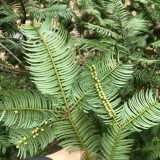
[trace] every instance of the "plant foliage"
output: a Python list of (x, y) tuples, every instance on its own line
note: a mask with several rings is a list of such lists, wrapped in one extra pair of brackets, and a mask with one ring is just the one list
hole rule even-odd
[[(148, 160), (156, 160), (159, 156), (159, 132), (160, 114), (159, 91), (159, 36), (159, 17), (157, 16), (159, 6), (159, 2), (155, 0), (147, 1), (133, 0), (129, 6), (120, 0), (91, 0), (87, 1), (81, 0), (68, 0), (60, 1), (56, 0), (30, 1), (17, 0), (13, 2), (8, 1), (2, 2), (0, 9), (0, 52), (3, 56), (0, 57), (0, 61), (1, 79), (0, 84), (1, 88), (0, 99), (0, 119), (2, 128), (6, 132), (1, 134), (0, 129), (0, 148), (3, 152), (15, 145), (18, 151), (17, 156), (23, 159), (36, 155), (39, 151), (43, 150), (56, 139), (62, 148), (67, 147), (69, 151), (83, 150), (84, 154), (82, 159), (91, 160), (97, 159), (118, 160), (141, 159), (145, 157)], [(146, 141), (147, 137), (143, 136), (147, 133), (151, 133), (153, 137)], [(139, 134), (143, 138), (136, 138)], [(8, 85), (13, 82), (14, 80), (14, 85)], [(9, 76), (13, 75), (12, 80)], [(9, 77), (12, 82), (8, 81)]]

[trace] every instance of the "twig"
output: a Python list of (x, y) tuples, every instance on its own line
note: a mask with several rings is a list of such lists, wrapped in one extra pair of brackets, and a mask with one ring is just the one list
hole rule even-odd
[[(3, 71), (10, 72), (14, 72), (18, 74), (27, 74), (27, 71), (23, 71), (18, 69), (12, 68), (6, 65), (2, 64), (0, 64), (0, 70)], [(1, 68), (2, 67), (4, 68)]]
[(23, 18), (22, 23), (24, 24), (27, 18), (26, 15), (26, 10), (24, 5), (23, 0), (19, 0), (23, 11)]
[(7, 48), (1, 43), (0, 42), (0, 46), (4, 49), (11, 55), (21, 64), (22, 64), (21, 60), (14, 55), (14, 53)]

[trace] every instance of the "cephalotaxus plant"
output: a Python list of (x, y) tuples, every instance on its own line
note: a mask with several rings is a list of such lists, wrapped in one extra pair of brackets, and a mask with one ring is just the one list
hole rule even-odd
[[(37, 87), (39, 91), (19, 90), (11, 92), (1, 93), (0, 109), (1, 111), (1, 120), (5, 125), (10, 127), (10, 135), (11, 141), (19, 150), (19, 156), (23, 158), (27, 157), (28, 155), (33, 156), (39, 149), (43, 149), (51, 142), (55, 139), (58, 139), (62, 147), (69, 147), (69, 151), (78, 150), (84, 150), (84, 159), (93, 160), (93, 159), (116, 160), (128, 160), (133, 143), (133, 139), (127, 138), (131, 133), (152, 127), (160, 122), (160, 105), (154, 97), (151, 90), (141, 91), (137, 93), (128, 101), (122, 104), (118, 92), (132, 76), (133, 68), (132, 64), (123, 64), (115, 57), (113, 52), (104, 54), (86, 62), (84, 66), (80, 67), (76, 60), (76, 52), (73, 41), (69, 38), (68, 34), (60, 24), (56, 27), (54, 21), (48, 18), (44, 21), (34, 21), (33, 24), (23, 25), (21, 29), (27, 40), (23, 41), (23, 47), (27, 62), (30, 66), (30, 70), (31, 78)], [(95, 121), (95, 116), (102, 125), (101, 129)]]

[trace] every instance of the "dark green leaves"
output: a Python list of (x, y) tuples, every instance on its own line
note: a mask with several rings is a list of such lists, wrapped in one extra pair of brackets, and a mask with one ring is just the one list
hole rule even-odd
[(109, 131), (103, 135), (102, 142), (102, 147), (101, 151), (103, 155), (103, 160), (129, 160), (129, 154), (132, 148), (131, 148), (133, 144), (133, 140), (127, 138), (131, 132), (127, 131), (126, 129), (122, 130), (115, 125), (116, 126), (110, 126), (107, 131)]
[(54, 119), (58, 113), (60, 109), (59, 109), (57, 101), (52, 97), (48, 97), (48, 98), (38, 92), (34, 91), (24, 91), (16, 90), (18, 91), (10, 92), (2, 92), (4, 93), (0, 95), (0, 105), (1, 115), (0, 120), (3, 121), (6, 126), (11, 126), (15, 125), (18, 127), (27, 128), (31, 128), (36, 126), (40, 124), (45, 120), (47, 120), (51, 118)]
[(33, 156), (38, 152), (36, 151), (42, 150), (50, 143), (55, 139), (54, 130), (54, 128), (52, 124), (47, 124), (46, 126), (42, 128), (41, 126), (37, 127), (37, 130), (38, 130), (36, 134), (34, 133), (33, 135), (33, 132), (36, 128), (28, 129), (29, 130), (21, 129), (15, 129), (11, 128), (10, 133), (10, 138), (12, 143), (18, 148), (19, 148), (18, 156), (22, 158), (26, 158), (28, 155)]
[(159, 117), (160, 111), (160, 105), (157, 101), (153, 96), (153, 92), (150, 90), (149, 90), (145, 92), (143, 90), (133, 96), (134, 97), (127, 102), (129, 103), (125, 103), (122, 110), (121, 116), (123, 117), (121, 122), (124, 128), (126, 127), (130, 129), (130, 127), (136, 130), (137, 131), (142, 131), (142, 129), (147, 129), (156, 125), (159, 124), (160, 120), (160, 115)]
[(64, 147), (72, 147), (69, 149), (76, 149), (84, 151), (88, 159), (91, 160), (91, 157), (92, 153), (96, 153), (99, 150), (100, 138), (96, 131), (94, 126), (91, 122), (89, 118), (80, 110), (75, 110), (71, 112), (66, 114), (67, 118), (62, 119), (62, 120), (55, 123), (56, 129), (55, 133), (57, 138), (61, 141), (60, 144)]
[(34, 14), (35, 18), (40, 19), (44, 19), (48, 17), (52, 17), (57, 18), (57, 19), (62, 17), (66, 19), (67, 20), (72, 18), (73, 14), (69, 8), (68, 9), (66, 5), (58, 4), (56, 5), (54, 5), (50, 7), (41, 9), (39, 8), (34, 7), (30, 8), (30, 11)]
[(73, 61), (75, 61), (75, 54), (72, 49), (67, 43), (67, 32), (61, 27), (58, 28), (58, 30), (54, 28), (54, 22), (49, 19), (45, 19), (47, 20), (42, 24), (41, 22), (34, 22), (34, 25), (25, 25), (22, 27), (22, 31), (24, 34), (28, 39), (27, 41), (24, 41), (23, 46), (24, 47), (27, 61), (31, 66), (30, 68), (30, 72), (32, 76), (33, 81), (36, 85), (39, 90), (43, 93), (51, 94), (59, 97), (63, 99), (63, 101), (66, 101), (66, 97), (67, 97), (71, 88), (73, 82), (78, 70), (77, 71), (78, 67), (77, 64)]

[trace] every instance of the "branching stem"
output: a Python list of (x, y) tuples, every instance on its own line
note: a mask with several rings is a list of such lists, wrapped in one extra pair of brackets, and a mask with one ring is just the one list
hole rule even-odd
[(26, 15), (26, 10), (24, 5), (23, 0), (19, 0), (20, 3), (23, 11), (23, 16), (22, 23), (24, 24), (27, 18)]
[(15, 54), (11, 51), (5, 46), (1, 43), (0, 42), (0, 46), (8, 52), (11, 56), (15, 58), (17, 62), (19, 62), (22, 66), (22, 63), (20, 59), (14, 55)]
[[(9, 72), (13, 72), (17, 74), (27, 74), (28, 72), (27, 71), (23, 71), (19, 69), (12, 68), (6, 65), (2, 64), (0, 64), (0, 70), (2, 71)], [(1, 68), (2, 67), (4, 68)]]

